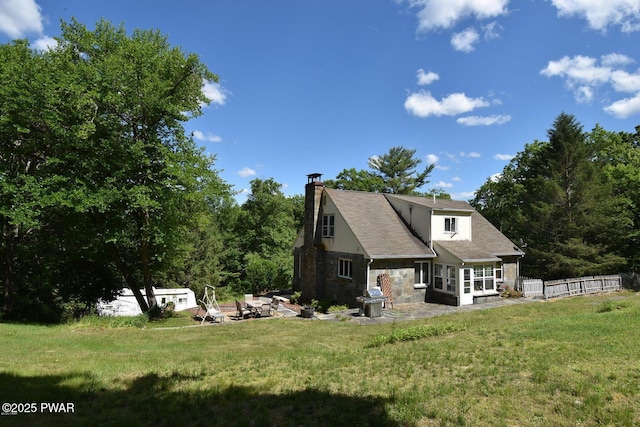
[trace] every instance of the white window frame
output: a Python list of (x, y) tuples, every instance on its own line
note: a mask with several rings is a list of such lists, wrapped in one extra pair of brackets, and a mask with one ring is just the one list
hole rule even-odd
[(414, 269), (414, 285), (428, 285), (430, 282), (430, 261), (416, 261)]
[(453, 294), (457, 293), (457, 266), (451, 265), (446, 265), (446, 291)]
[(342, 278), (351, 279), (352, 279), (353, 269), (353, 261), (350, 259), (343, 258), (339, 258), (338, 261), (338, 277)]
[(441, 291), (444, 289), (443, 264), (438, 263), (434, 263), (434, 289), (437, 289)]
[(504, 274), (503, 267), (502, 263), (499, 263), (495, 266), (494, 273), (495, 282), (500, 283), (504, 282)]
[(458, 222), (456, 217), (445, 217), (444, 220), (444, 229), (445, 233), (448, 233), (453, 234), (457, 233), (457, 222)]
[[(479, 295), (496, 292), (496, 282), (494, 265), (486, 264), (478, 265), (473, 266), (473, 289), (474, 295)], [(476, 282), (480, 282), (482, 289), (477, 289), (476, 287), (478, 283)], [(490, 283), (492, 288), (486, 288)], [(481, 271), (481, 275), (477, 273), (479, 269)], [(491, 271), (491, 276), (486, 274)]]
[(466, 294), (470, 294), (472, 291), (472, 271), (474, 271), (470, 268), (464, 268), (463, 271), (463, 293)]
[(331, 238), (335, 237), (335, 214), (325, 214), (322, 218), (322, 237), (327, 238)]

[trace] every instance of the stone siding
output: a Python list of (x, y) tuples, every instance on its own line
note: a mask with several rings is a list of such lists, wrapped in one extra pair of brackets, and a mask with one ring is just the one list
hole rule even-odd
[[(350, 307), (357, 307), (356, 297), (361, 296), (365, 290), (366, 279), (367, 263), (363, 255), (335, 252), (327, 252), (325, 257), (324, 280), (324, 292), (320, 295), (318, 299), (328, 299), (337, 304), (344, 304)], [(352, 262), (352, 278), (349, 279), (338, 276), (338, 267), (339, 259), (350, 259)]]
[(415, 273), (415, 265), (414, 260), (391, 260), (375, 261), (371, 264), (369, 279), (369, 287), (377, 286), (377, 279), (380, 274), (388, 274), (391, 280), (391, 287), (394, 303), (408, 303), (425, 302), (426, 298), (426, 289), (414, 289)]

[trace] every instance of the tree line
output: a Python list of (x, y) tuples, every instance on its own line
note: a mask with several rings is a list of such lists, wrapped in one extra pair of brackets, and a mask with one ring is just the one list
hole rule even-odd
[(1, 305), (3, 318), (55, 321), (88, 312), (98, 298), (111, 299), (123, 286), (132, 289), (142, 310), (155, 316), (159, 309), (152, 287), (191, 287), (199, 296), (206, 284), (230, 283), (238, 289), (250, 282), (256, 288), (278, 286), (289, 281), (293, 263), (288, 254), (302, 215), (300, 199), (284, 197), (280, 185), (271, 180), (254, 180), (247, 202), (238, 207), (233, 189), (221, 179), (215, 167), (215, 157), (206, 154), (185, 131), (183, 123), (202, 114), (202, 107), (209, 103), (202, 86), (218, 79), (195, 55), (169, 45), (165, 36), (156, 31), (136, 30), (129, 36), (123, 25), (115, 26), (101, 19), (91, 31), (75, 20), (63, 23), (56, 48), (35, 52), (24, 39), (0, 46), (0, 180), (0, 266), (2, 281)]
[(562, 112), (555, 120), (547, 133), (548, 141), (535, 141), (526, 145), (510, 162), (497, 178), (489, 178), (480, 188), (471, 202), (474, 207), (524, 250), (521, 273), (526, 276), (547, 279), (555, 279), (614, 273), (637, 270), (640, 257), (640, 126), (636, 127), (635, 133), (606, 131), (598, 125), (590, 132), (585, 132), (575, 116)]
[[(171, 46), (159, 31), (136, 30), (129, 36), (124, 27), (100, 20), (92, 31), (74, 20), (64, 23), (56, 48), (45, 51), (33, 51), (26, 40), (0, 45), (0, 205), (0, 267), (3, 292), (0, 297), (3, 318), (55, 321), (88, 313), (98, 298), (111, 299), (124, 287), (132, 289), (142, 309), (152, 315), (159, 313), (152, 287), (189, 287), (200, 296), (206, 284), (221, 285), (235, 294), (290, 288), (293, 274), (292, 246), (302, 225), (304, 202), (302, 195), (286, 196), (274, 179), (253, 179), (246, 201), (238, 205), (235, 190), (222, 179), (215, 167), (215, 156), (207, 155), (185, 131), (184, 123), (202, 114), (202, 107), (208, 103), (202, 85), (218, 79), (194, 54)], [(640, 158), (638, 149), (640, 129), (634, 134), (596, 129), (586, 134), (573, 116), (562, 113), (549, 132), (549, 141), (529, 143), (505, 168), (499, 178), (486, 180), (471, 203), (506, 235), (526, 249), (522, 273), (545, 278), (602, 273), (637, 268), (640, 233)], [(384, 154), (369, 158), (368, 170), (345, 169), (324, 184), (334, 188), (450, 198), (446, 192), (437, 188), (422, 192), (434, 165), (423, 167), (414, 150), (397, 145)]]

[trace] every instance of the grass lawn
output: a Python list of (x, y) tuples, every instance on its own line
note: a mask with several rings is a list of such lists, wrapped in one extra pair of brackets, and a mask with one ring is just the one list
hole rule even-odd
[[(99, 322), (56, 326), (0, 324), (3, 341), (0, 363), (0, 402), (37, 404), (37, 414), (0, 415), (0, 425), (226, 426), (233, 425), (305, 426), (324, 425), (365, 426), (497, 425), (510, 426), (640, 425), (640, 294), (624, 292), (512, 306), (383, 325), (365, 326), (350, 323), (295, 319), (270, 319), (182, 329), (154, 328), (180, 324), (179, 319), (166, 324), (113, 328)], [(41, 403), (73, 403), (73, 414), (41, 413)]]

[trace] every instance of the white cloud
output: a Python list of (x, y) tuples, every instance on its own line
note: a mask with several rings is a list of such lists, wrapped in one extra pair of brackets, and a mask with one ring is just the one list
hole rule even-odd
[(490, 40), (495, 39), (500, 37), (498, 31), (498, 30), (502, 30), (502, 26), (498, 25), (497, 21), (494, 21), (484, 26), (482, 26), (482, 28), (484, 32), (484, 39), (486, 40)]
[(455, 186), (451, 183), (446, 182), (442, 181), (440, 181), (436, 183), (433, 185), (437, 188), (452, 188)]
[(44, 51), (51, 50), (57, 47), (58, 43), (54, 38), (45, 36), (38, 39), (31, 43), (31, 47), (36, 50), (40, 51)]
[(209, 142), (220, 142), (223, 140), (220, 136), (213, 134), (209, 132), (205, 133), (201, 131), (197, 130), (196, 129), (193, 133), (194, 138), (197, 140)]
[(640, 30), (640, 0), (551, 0), (553, 5), (558, 9), (558, 15), (562, 17), (571, 17), (576, 16), (586, 19), (590, 28), (600, 31), (605, 31), (610, 26), (619, 26), (623, 32), (631, 32)]
[(572, 85), (581, 82), (591, 85), (604, 83), (610, 78), (611, 68), (606, 66), (601, 66), (597, 64), (598, 60), (595, 58), (578, 55), (571, 58), (566, 56), (556, 61), (549, 61), (547, 67), (540, 72), (547, 77), (558, 76), (567, 78), (567, 82)]
[(492, 174), (489, 179), (493, 182), (498, 182), (502, 177), (502, 173), (494, 173), (496, 174)]
[(455, 50), (464, 52), (468, 53), (475, 50), (475, 44), (480, 40), (480, 36), (476, 29), (472, 27), (470, 27), (461, 32), (454, 33), (451, 38), (451, 44)]
[(617, 117), (623, 119), (635, 114), (640, 114), (640, 93), (636, 95), (636, 96), (619, 100), (614, 102), (610, 105), (604, 108), (604, 111)]
[(240, 177), (245, 178), (256, 175), (256, 171), (248, 167), (244, 167), (239, 171), (237, 173)]
[(602, 55), (601, 60), (602, 65), (607, 66), (612, 66), (610, 67), (626, 65), (634, 62), (632, 58), (628, 57), (627, 55), (616, 53), (610, 53), (612, 54)]
[(451, 193), (451, 198), (454, 200), (467, 200), (475, 196), (475, 191), (471, 191), (469, 192)]
[(496, 154), (494, 157), (495, 159), (505, 161), (509, 161), (515, 157), (514, 155), (508, 154)]
[(429, 92), (423, 91), (410, 94), (407, 98), (404, 105), (406, 110), (410, 113), (418, 117), (441, 116), (443, 115), (452, 116), (469, 112), (477, 108), (489, 106), (489, 103), (482, 98), (469, 98), (463, 93), (453, 93), (438, 101)]
[(635, 74), (631, 74), (623, 70), (616, 70), (611, 73), (611, 82), (615, 90), (619, 92), (624, 92), (631, 93), (640, 92), (640, 73), (638, 72)]
[(452, 178), (452, 181), (457, 182), (462, 182), (462, 178), (457, 176), (456, 176)]
[(426, 157), (427, 163), (430, 164), (436, 164), (440, 160), (438, 156), (434, 154), (428, 154)]
[(456, 120), (459, 124), (466, 126), (480, 126), (501, 125), (506, 123), (511, 120), (511, 115), (493, 115), (491, 116), (471, 116), (461, 117)]
[(423, 69), (419, 69), (417, 72), (418, 85), (428, 85), (435, 81), (439, 79), (439, 75), (436, 73), (430, 71), (426, 73)]
[(225, 104), (228, 91), (219, 84), (214, 82), (205, 81), (203, 85), (203, 91), (205, 95), (212, 103), (220, 105), (224, 105)]
[(23, 38), (28, 33), (42, 34), (43, 30), (43, 19), (41, 15), (41, 7), (33, 0), (0, 0), (0, 32), (7, 34), (11, 39)]
[(631, 115), (640, 113), (637, 105), (640, 98), (640, 70), (631, 73), (621, 68), (633, 62), (631, 58), (625, 55), (615, 53), (602, 56), (600, 59), (578, 55), (571, 58), (566, 56), (556, 61), (549, 61), (548, 65), (539, 72), (548, 77), (557, 76), (563, 78), (568, 89), (572, 91), (577, 102), (582, 103), (591, 102), (595, 97), (598, 86), (609, 85), (617, 92), (634, 94), (634, 96), (616, 101), (605, 107), (604, 111), (620, 118), (625, 118)]
[(475, 158), (480, 158), (481, 156), (481, 154), (477, 152), (460, 152), (460, 157)]
[(591, 87), (587, 86), (580, 86), (575, 89), (574, 95), (577, 102), (581, 104), (585, 104), (591, 102), (594, 96), (594, 91)]
[(507, 5), (510, 0), (409, 0), (410, 5), (420, 8), (417, 15), (419, 21), (418, 28), (418, 32), (426, 32), (439, 29), (446, 29), (451, 28), (457, 24), (460, 20), (471, 17), (477, 19), (487, 19), (499, 16), (507, 13)]

